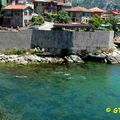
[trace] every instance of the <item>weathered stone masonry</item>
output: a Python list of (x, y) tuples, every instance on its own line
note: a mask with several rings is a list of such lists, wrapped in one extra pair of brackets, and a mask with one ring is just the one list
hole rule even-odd
[(113, 46), (113, 40), (114, 32), (112, 31), (104, 31), (86, 32), (78, 32), (60, 31), (50, 31), (32, 30), (24, 30), (26, 31), (16, 32), (0, 32), (0, 49), (15, 48), (30, 48), (33, 46), (40, 46), (38, 47), (43, 48), (52, 49), (54, 53), (55, 52), (58, 50), (67, 49), (76, 51), (77, 50), (84, 50), (86, 49), (90, 51), (91, 50), (98, 48), (112, 48)]

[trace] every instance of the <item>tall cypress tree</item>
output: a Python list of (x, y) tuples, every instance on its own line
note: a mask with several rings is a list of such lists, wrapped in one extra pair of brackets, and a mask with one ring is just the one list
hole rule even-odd
[(7, 0), (0, 0), (0, 4), (3, 6), (6, 6), (7, 4)]

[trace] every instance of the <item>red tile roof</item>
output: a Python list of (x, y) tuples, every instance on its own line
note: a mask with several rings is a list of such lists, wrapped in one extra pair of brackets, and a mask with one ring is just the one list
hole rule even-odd
[(95, 7), (88, 10), (91, 10), (89, 11), (100, 13), (105, 13), (106, 11), (97, 7)]
[(66, 11), (71, 12), (92, 12), (86, 8), (77, 6), (78, 7), (69, 8), (71, 9), (66, 9)]
[(29, 6), (25, 5), (9, 5), (5, 7), (4, 10), (23, 10), (27, 8)]
[(112, 10), (112, 14), (117, 15), (119, 15), (120, 14), (120, 10)]

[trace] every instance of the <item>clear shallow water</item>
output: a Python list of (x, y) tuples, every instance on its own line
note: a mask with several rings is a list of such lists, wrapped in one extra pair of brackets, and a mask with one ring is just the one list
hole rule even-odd
[(89, 63), (90, 64), (76, 65), (65, 66), (49, 65), (36, 65), (26, 66), (4, 65), (0, 65), (0, 118), (9, 118), (11, 120), (120, 120), (120, 114), (106, 113), (105, 109), (108, 107), (113, 108), (120, 108), (120, 65), (107, 65), (103, 64)]

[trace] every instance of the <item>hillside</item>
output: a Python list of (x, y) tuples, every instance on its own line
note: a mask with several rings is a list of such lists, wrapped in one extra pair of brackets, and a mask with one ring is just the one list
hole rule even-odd
[(110, 10), (111, 9), (120, 9), (120, 0), (72, 0), (74, 6), (79, 5), (84, 7), (89, 8), (97, 6), (101, 8)]

